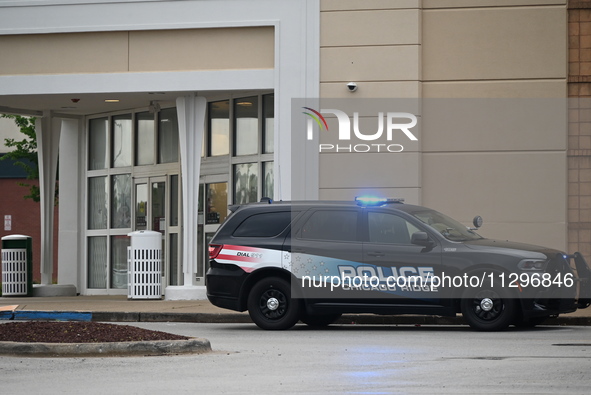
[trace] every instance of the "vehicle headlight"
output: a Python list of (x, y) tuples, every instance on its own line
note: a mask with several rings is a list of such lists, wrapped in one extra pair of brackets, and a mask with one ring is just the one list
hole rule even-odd
[(525, 271), (544, 271), (546, 268), (547, 264), (547, 260), (537, 259), (522, 259), (518, 264), (518, 268)]

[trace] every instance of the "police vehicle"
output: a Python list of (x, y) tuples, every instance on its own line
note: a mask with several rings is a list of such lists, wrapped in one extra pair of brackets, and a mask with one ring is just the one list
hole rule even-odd
[(549, 248), (484, 238), (474, 231), (483, 224), (480, 217), (475, 218), (473, 227), (469, 228), (443, 214), (428, 208), (406, 204), (400, 199), (358, 198), (353, 202), (307, 201), (299, 202), (274, 202), (268, 198), (258, 203), (230, 206), (231, 214), (215, 234), (209, 245), (210, 265), (206, 277), (208, 299), (216, 306), (237, 311), (248, 311), (254, 323), (261, 328), (271, 330), (289, 329), (300, 320), (310, 326), (326, 326), (336, 321), (343, 313), (414, 314), (454, 316), (459, 312), (473, 329), (491, 331), (502, 330), (510, 326), (536, 326), (549, 317), (587, 307), (591, 302), (591, 271), (580, 252), (570, 255)]

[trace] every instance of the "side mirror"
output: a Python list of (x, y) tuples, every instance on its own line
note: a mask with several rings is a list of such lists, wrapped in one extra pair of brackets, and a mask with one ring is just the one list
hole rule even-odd
[(473, 220), (473, 224), (475, 228), (470, 230), (476, 230), (482, 226), (483, 224), (483, 220), (481, 216), (475, 216)]
[(426, 232), (419, 231), (412, 234), (411, 239), (411, 244), (428, 247), (434, 246), (434, 242), (431, 240)]

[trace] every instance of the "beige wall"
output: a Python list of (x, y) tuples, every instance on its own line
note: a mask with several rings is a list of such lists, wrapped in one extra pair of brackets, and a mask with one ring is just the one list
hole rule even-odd
[(100, 73), (160, 71), (247, 69), (272, 69), (274, 65), (274, 27), (245, 27), (233, 28), (144, 31), (47, 34), (0, 36), (0, 53), (11, 53), (10, 57), (0, 57), (0, 75), (39, 74)]
[[(419, 112), (420, 136), (417, 151), (401, 154), (320, 154), (320, 198), (347, 199), (366, 191), (407, 198), (407, 202), (423, 204), (445, 212), (469, 225), (474, 215), (482, 215), (486, 221), (481, 233), (485, 236), (539, 244), (567, 250), (567, 143), (565, 101), (567, 90), (567, 16), (565, 0), (497, 0), (349, 1), (321, 0), (321, 98), (358, 98), (398, 97), (427, 99)], [(347, 92), (345, 85), (348, 81), (356, 81), (360, 89), (354, 93)], [(465, 98), (501, 98), (490, 103)], [(495, 119), (495, 105), (506, 121)], [(446, 112), (463, 118), (460, 126)], [(546, 103), (531, 99), (546, 98)]]
[[(423, 156), (423, 204), (442, 210), (466, 223), (475, 215), (482, 215), (486, 221), (481, 233), (488, 237), (518, 240), (567, 250), (566, 115), (564, 100), (549, 101), (547, 111), (537, 101), (523, 98), (566, 98), (567, 49), (566, 28), (567, 17), (565, 1), (524, 1), (486, 2), (485, 1), (425, 1), (423, 15), (423, 98), (506, 98), (493, 103), (502, 108), (489, 112), (515, 121), (514, 126), (484, 115), (486, 107), (477, 101), (469, 101), (462, 105), (466, 118), (473, 117), (454, 129), (453, 124), (436, 124), (428, 119), (442, 119), (424, 109)], [(478, 107), (483, 113), (479, 118)]]
[[(321, 4), (320, 33), (320, 96), (324, 98), (358, 99), (363, 98), (419, 98), (421, 91), (421, 13), (419, 0), (387, 1), (376, 0), (362, 1), (322, 0)], [(401, 153), (324, 153), (320, 155), (320, 188), (319, 195), (321, 199), (351, 199), (358, 195), (369, 193), (377, 193), (405, 198), (409, 202), (419, 202), (421, 193), (420, 177), (421, 173), (420, 145), (404, 140), (405, 151)], [(370, 112), (360, 114), (360, 130), (375, 130), (375, 114)], [(351, 81), (358, 83), (358, 90), (352, 94), (345, 85)], [(412, 132), (420, 133), (417, 126)], [(382, 139), (374, 143), (387, 143)], [(417, 109), (413, 114), (420, 115)]]

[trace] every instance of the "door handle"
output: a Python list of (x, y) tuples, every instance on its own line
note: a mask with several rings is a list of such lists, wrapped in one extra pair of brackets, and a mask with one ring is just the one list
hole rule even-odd
[(377, 251), (375, 252), (368, 252), (367, 254), (368, 256), (377, 257), (384, 257), (386, 254), (382, 252)]

